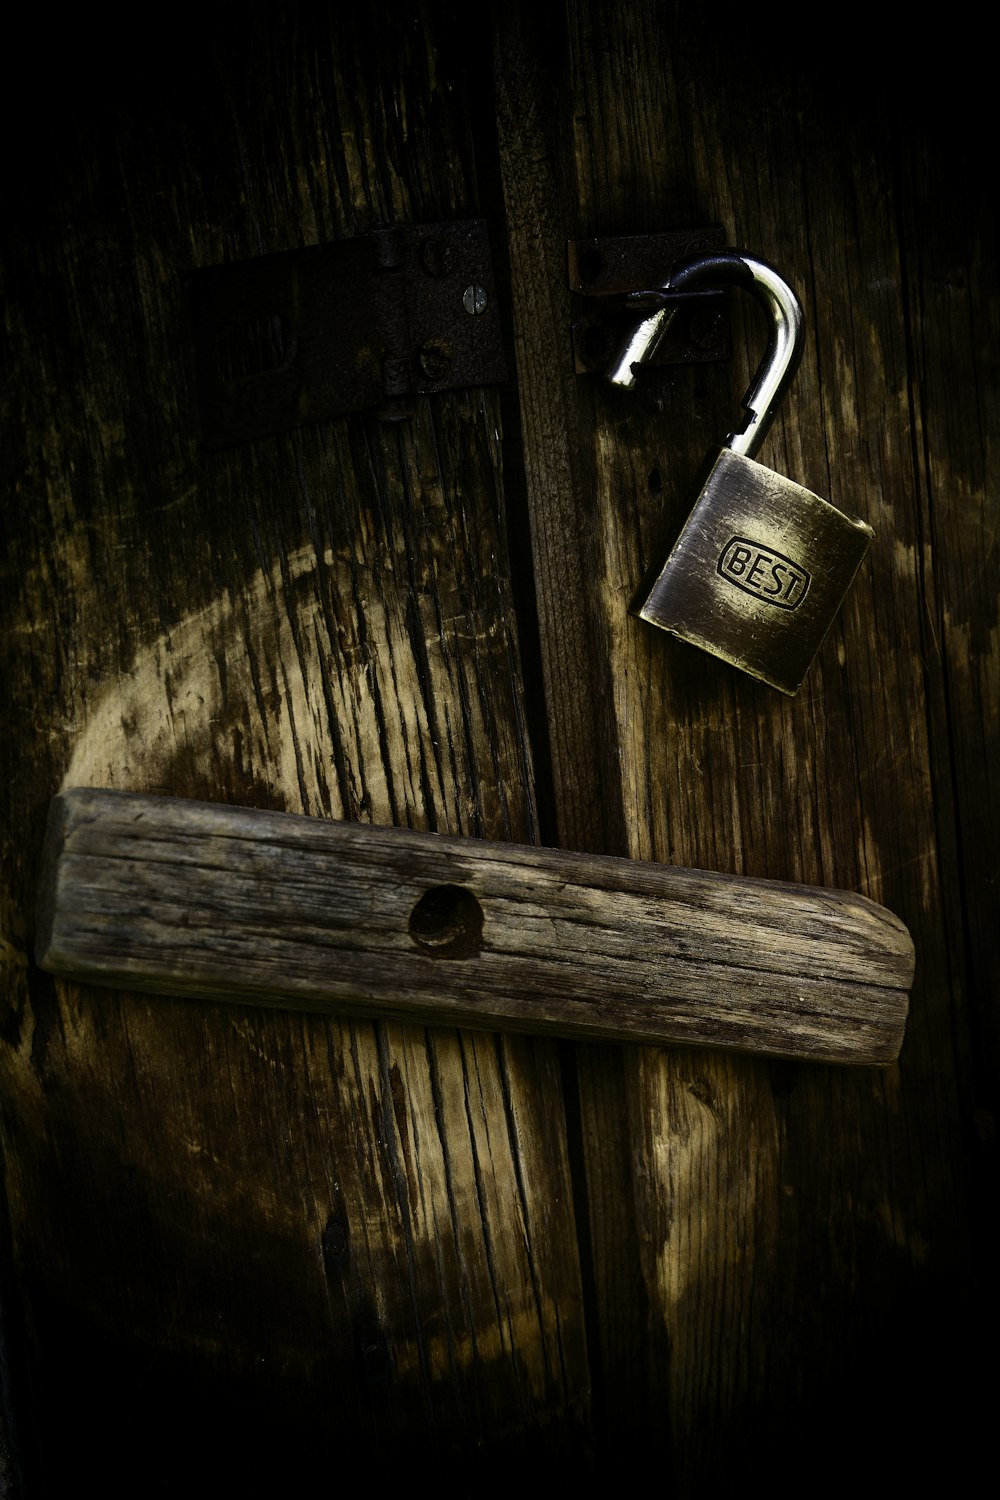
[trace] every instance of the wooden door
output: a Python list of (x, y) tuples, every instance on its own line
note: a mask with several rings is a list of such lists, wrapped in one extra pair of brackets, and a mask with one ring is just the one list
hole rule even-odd
[[(968, 145), (983, 122), (981, 70), (954, 46), (922, 44), (905, 73), (877, 35), (860, 56), (846, 30), (793, 53), (754, 17), (638, 1), (542, 7), (367, 4), (338, 13), (263, 0), (103, 30), (89, 15), (53, 30), (43, 16), (8, 96), (4, 309), (4, 835), (2, 1024), (4, 1493), (33, 1500), (88, 1477), (103, 1494), (333, 1491), (361, 1462), (372, 1483), (427, 1474), (447, 1493), (655, 1471), (668, 1493), (693, 1496), (745, 1478), (822, 1493), (864, 1474), (953, 1481), (981, 1449), (986, 1395), (975, 1360), (996, 1309), (987, 1274), (995, 1179), (997, 606), (995, 206)], [(617, 855), (862, 891), (903, 917), (917, 944), (917, 980), (900, 1064), (857, 1071), (695, 1051), (571, 1043), (166, 1000), (53, 982), (31, 963), (34, 892), (48, 800), (70, 785), (108, 786)], [(788, 700), (629, 617), (630, 595), (685, 509), (698, 464), (727, 431), (764, 339), (755, 309), (734, 305), (732, 362), (657, 370), (630, 394), (573, 373), (566, 240), (711, 225), (780, 267), (803, 298), (810, 336), (800, 374), (760, 459), (872, 523), (878, 539), (799, 696)], [(418, 398), (403, 422), (359, 413), (208, 454), (198, 445), (188, 364), (187, 279), (197, 268), (409, 224), (477, 216), (490, 223), (511, 365), (505, 385)]]

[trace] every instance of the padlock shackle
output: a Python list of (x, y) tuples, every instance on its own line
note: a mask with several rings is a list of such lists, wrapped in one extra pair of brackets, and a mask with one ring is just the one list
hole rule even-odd
[[(756, 256), (740, 250), (726, 250), (688, 258), (673, 267), (667, 280), (653, 291), (634, 294), (637, 302), (648, 304), (650, 299), (704, 287), (739, 286), (754, 296), (768, 314), (771, 331), (768, 348), (741, 403), (748, 414), (741, 428), (729, 434), (723, 446), (750, 459), (761, 445), (798, 366), (804, 344), (804, 321), (801, 306), (792, 289), (773, 266)], [(635, 384), (635, 368), (649, 361), (677, 312), (677, 306), (665, 302), (635, 327), (605, 375), (610, 383), (630, 389)]]

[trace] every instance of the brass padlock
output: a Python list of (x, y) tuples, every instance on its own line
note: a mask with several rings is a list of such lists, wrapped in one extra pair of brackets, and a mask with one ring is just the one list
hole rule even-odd
[(690, 258), (676, 266), (660, 290), (635, 295), (640, 304), (654, 302), (658, 309), (637, 326), (606, 376), (613, 384), (630, 387), (637, 367), (649, 359), (675, 313), (669, 302), (672, 294), (733, 283), (751, 292), (768, 312), (772, 331), (767, 353), (742, 403), (749, 413), (741, 429), (727, 436), (688, 518), (651, 589), (635, 601), (630, 612), (790, 695), (795, 695), (875, 536), (863, 520), (849, 517), (814, 493), (753, 461), (800, 360), (803, 343), (803, 313), (794, 292), (771, 265), (743, 251), (727, 251)]

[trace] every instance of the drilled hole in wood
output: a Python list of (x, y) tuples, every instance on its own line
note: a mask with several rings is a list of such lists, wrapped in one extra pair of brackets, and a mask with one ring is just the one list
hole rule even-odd
[(432, 956), (452, 958), (469, 957), (479, 952), (482, 940), (483, 912), (478, 900), (468, 889), (455, 885), (442, 885), (430, 889), (423, 894), (412, 909), (409, 922), (410, 935), (420, 948)]

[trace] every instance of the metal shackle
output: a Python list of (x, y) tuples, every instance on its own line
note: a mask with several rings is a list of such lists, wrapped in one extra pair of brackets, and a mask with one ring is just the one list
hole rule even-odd
[(606, 378), (615, 385), (631, 389), (635, 382), (635, 369), (650, 359), (678, 311), (675, 295), (700, 288), (734, 285), (749, 291), (768, 313), (771, 331), (767, 351), (741, 403), (748, 414), (742, 427), (728, 436), (723, 446), (750, 459), (761, 445), (800, 361), (804, 340), (804, 323), (801, 305), (792, 289), (770, 263), (743, 251), (727, 250), (693, 257), (678, 263), (658, 289), (631, 294), (637, 303), (648, 306), (651, 300), (660, 301), (654, 312), (635, 327), (606, 373)]

